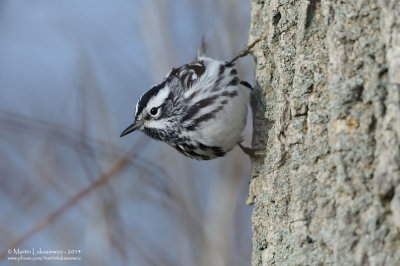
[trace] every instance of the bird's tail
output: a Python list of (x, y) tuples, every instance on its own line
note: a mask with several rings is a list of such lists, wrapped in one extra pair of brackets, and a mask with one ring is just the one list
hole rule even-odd
[(201, 60), (199, 59), (207, 56), (205, 56), (206, 49), (206, 45), (205, 38), (206, 37), (202, 36), (199, 47), (197, 53), (197, 60)]

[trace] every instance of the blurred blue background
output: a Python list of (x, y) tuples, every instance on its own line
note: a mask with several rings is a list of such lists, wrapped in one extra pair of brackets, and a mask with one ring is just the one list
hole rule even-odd
[[(185, 158), (167, 145), (150, 139), (138, 132), (121, 139), (118, 134), (133, 120), (135, 104), (140, 95), (160, 81), (171, 68), (190, 62), (194, 59), (201, 37), (205, 36), (208, 56), (223, 60), (231, 59), (246, 46), (250, 21), (250, 2), (239, 0), (77, 0), (61, 1), (39, 0), (0, 0), (0, 191), (0, 252), (77, 194), (100, 178), (121, 159), (128, 150), (134, 150), (127, 165), (117, 170), (106, 184), (85, 195), (57, 215), (57, 219), (46, 222), (43, 228), (25, 239), (18, 247), (55, 250), (79, 249), (81, 260), (73, 265), (250, 265), (251, 249), (251, 207), (245, 206), (250, 172), (250, 160), (237, 147), (224, 158), (203, 162)], [(251, 83), (253, 74), (251, 60), (245, 57), (237, 63), (239, 74)], [(70, 265), (72, 262), (34, 262), (37, 265)], [(244, 133), (246, 145), (250, 142), (251, 129), (249, 125)], [(0, 265), (10, 265), (5, 256)], [(18, 265), (31, 265), (33, 262), (21, 262)]]

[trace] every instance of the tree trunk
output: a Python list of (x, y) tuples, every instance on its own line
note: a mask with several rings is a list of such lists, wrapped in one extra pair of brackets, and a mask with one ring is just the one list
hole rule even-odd
[(265, 153), (253, 160), (253, 170), (248, 203), (254, 204), (253, 223), (253, 265), (374, 265), (400, 265), (400, 51), (400, 0), (301, 1), (287, 0), (253, 0), (250, 41), (261, 36), (266, 36), (254, 49), (256, 91), (252, 101), (254, 120), (253, 146), (257, 149), (265, 149)]

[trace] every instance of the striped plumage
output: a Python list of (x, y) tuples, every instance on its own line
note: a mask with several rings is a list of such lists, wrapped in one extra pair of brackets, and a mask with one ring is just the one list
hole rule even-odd
[(125, 135), (137, 129), (142, 131), (147, 135), (157, 140), (163, 141), (174, 147), (183, 154), (195, 159), (206, 160), (223, 156), (235, 146), (241, 139), (241, 134), (246, 124), (247, 108), (251, 87), (248, 83), (240, 80), (233, 63), (220, 61), (205, 57), (200, 57), (197, 61), (174, 69), (168, 73), (163, 82), (146, 92), (137, 103), (134, 122), (121, 135)]

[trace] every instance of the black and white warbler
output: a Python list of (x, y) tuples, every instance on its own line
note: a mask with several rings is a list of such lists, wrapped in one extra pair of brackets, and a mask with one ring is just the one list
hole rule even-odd
[(143, 131), (147, 135), (154, 139), (163, 141), (170, 145), (186, 156), (200, 160), (208, 160), (223, 156), (241, 141), (241, 134), (246, 124), (247, 113), (249, 98), (252, 88), (250, 84), (240, 79), (235, 68), (233, 61), (247, 54), (249, 49), (254, 46), (255, 42), (230, 62), (225, 62), (206, 57), (200, 50), (196, 61), (171, 70), (160, 84), (153, 87), (140, 98), (136, 106), (134, 122), (121, 133), (121, 137), (137, 130)]

